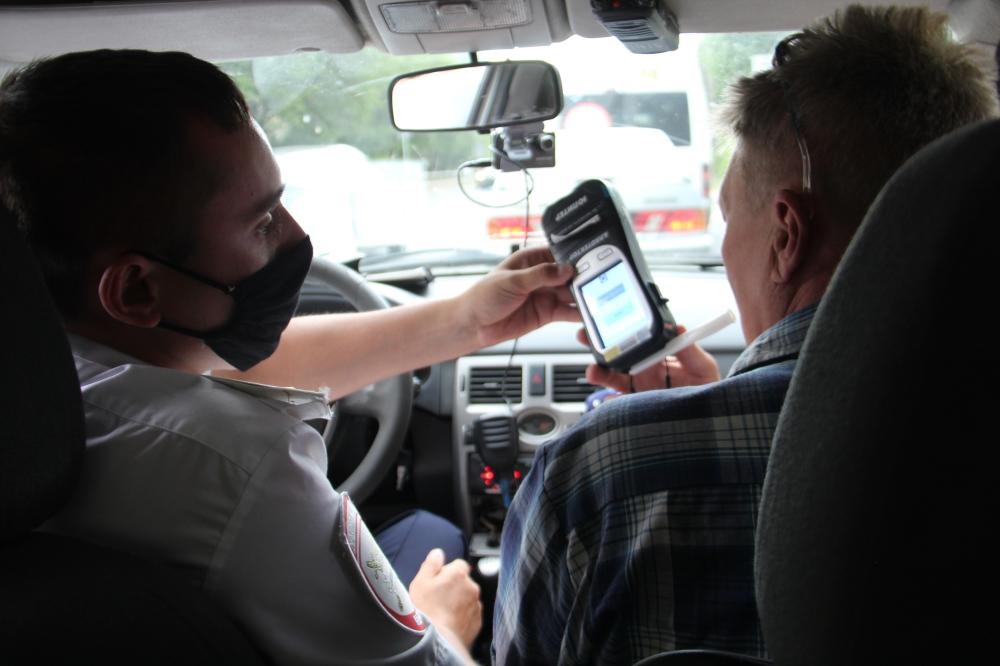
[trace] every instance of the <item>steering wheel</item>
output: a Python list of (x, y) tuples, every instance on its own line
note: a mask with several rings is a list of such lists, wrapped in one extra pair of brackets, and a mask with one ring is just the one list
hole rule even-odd
[[(324, 436), (332, 465), (334, 452), (331, 448), (340, 415), (348, 414), (369, 416), (377, 421), (377, 433), (365, 456), (348, 478), (338, 485), (337, 490), (348, 492), (355, 504), (360, 504), (371, 494), (395, 462), (408, 428), (413, 398), (413, 374), (408, 372), (378, 382), (340, 399), (334, 404), (334, 413), (325, 429)], [(374, 291), (365, 279), (355, 271), (328, 259), (314, 258), (308, 274), (309, 278), (339, 293), (359, 312), (390, 308), (386, 300)]]

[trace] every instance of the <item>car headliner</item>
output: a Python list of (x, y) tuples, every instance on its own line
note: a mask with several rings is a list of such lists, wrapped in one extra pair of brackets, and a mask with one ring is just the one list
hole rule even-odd
[[(128, 1), (88, 3), (14, 2), (0, 4), (0, 66), (26, 62), (36, 57), (92, 48), (143, 48), (157, 50), (183, 50), (211, 60), (236, 59), (309, 50), (348, 52), (359, 50), (367, 44), (391, 53), (460, 52), (515, 46), (539, 45), (560, 41), (573, 34), (596, 38), (608, 34), (594, 17), (587, 0), (525, 0), (532, 4), (532, 22), (522, 28), (412, 36), (389, 31), (378, 8), (386, 0), (258, 0), (246, 1), (224, 0), (136, 2)], [(683, 32), (723, 32), (796, 29), (846, 3), (842, 0), (667, 0)], [(955, 25), (960, 37), (963, 30), (975, 41), (996, 43), (1000, 14), (996, 2), (985, 0), (868, 0), (867, 4), (926, 5), (941, 11), (951, 11)]]

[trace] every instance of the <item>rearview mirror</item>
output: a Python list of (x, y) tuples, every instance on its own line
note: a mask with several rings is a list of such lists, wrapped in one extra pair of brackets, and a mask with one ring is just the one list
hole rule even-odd
[(476, 63), (421, 71), (396, 77), (390, 85), (390, 112), (393, 125), (401, 131), (437, 131), (485, 129), (542, 121), (555, 117), (562, 109), (563, 100), (559, 74), (553, 66), (541, 61), (514, 61), (495, 63)]

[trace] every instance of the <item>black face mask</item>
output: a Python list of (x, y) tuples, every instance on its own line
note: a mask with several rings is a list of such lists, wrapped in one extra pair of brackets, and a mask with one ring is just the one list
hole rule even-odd
[(159, 327), (186, 335), (202, 339), (221, 358), (241, 371), (246, 370), (267, 358), (273, 353), (298, 304), (299, 292), (310, 267), (313, 251), (308, 235), (294, 246), (278, 254), (271, 262), (236, 285), (226, 285), (148, 253), (140, 252), (143, 256), (169, 267), (204, 284), (222, 291), (236, 301), (233, 315), (227, 323), (209, 331), (196, 331), (161, 320)]

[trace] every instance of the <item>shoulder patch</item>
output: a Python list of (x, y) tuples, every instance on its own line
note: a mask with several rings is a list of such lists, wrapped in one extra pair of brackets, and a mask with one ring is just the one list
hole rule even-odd
[(408, 592), (377, 543), (346, 493), (341, 493), (342, 509), (342, 539), (351, 560), (355, 565), (367, 587), (376, 601), (391, 618), (404, 627), (412, 631), (423, 633), (428, 629), (428, 622), (413, 604)]

